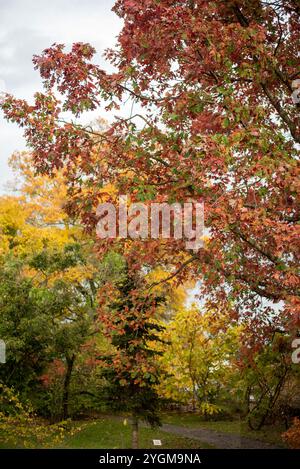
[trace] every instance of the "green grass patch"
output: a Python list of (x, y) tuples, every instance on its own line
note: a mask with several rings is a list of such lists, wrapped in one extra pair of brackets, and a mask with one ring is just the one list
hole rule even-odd
[[(81, 431), (70, 437), (66, 438), (62, 448), (77, 449), (81, 448), (94, 449), (131, 449), (131, 428), (130, 424), (124, 426), (123, 421), (118, 419), (110, 418), (104, 418), (87, 424)], [(204, 443), (164, 432), (159, 429), (146, 428), (142, 427), (140, 430), (139, 447), (145, 449), (155, 448), (153, 444), (153, 439), (160, 439), (162, 443), (161, 449), (190, 449), (209, 448), (210, 446)]]
[[(62, 449), (131, 449), (131, 426), (129, 422), (125, 426), (122, 419), (112, 416), (105, 416), (94, 421), (73, 422), (77, 432), (73, 435), (67, 436), (59, 447)], [(159, 448), (164, 449), (190, 449), (211, 448), (210, 445), (191, 439), (171, 434), (163, 431), (158, 428), (154, 429), (142, 426), (140, 430), (139, 446), (143, 449)], [(21, 445), (0, 444), (0, 449), (15, 448), (21, 448)], [(155, 447), (153, 443), (154, 438), (162, 440), (162, 446)]]

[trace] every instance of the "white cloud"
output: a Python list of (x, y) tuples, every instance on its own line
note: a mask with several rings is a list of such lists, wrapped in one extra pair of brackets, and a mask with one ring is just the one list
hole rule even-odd
[(0, 78), (0, 96), (2, 92), (3, 93), (6, 93), (7, 89), (6, 91), (6, 87), (5, 80), (4, 80)]
[[(0, 0), (0, 91), (5, 86), (6, 90), (21, 98), (29, 99), (42, 86), (38, 73), (33, 69), (32, 56), (39, 53), (54, 42), (63, 43), (69, 46), (74, 42), (89, 42), (97, 49), (96, 61), (104, 67), (109, 66), (103, 62), (102, 54), (105, 49), (114, 45), (122, 25), (120, 19), (111, 11), (114, 1), (110, 0), (10, 0)], [(0, 192), (4, 184), (11, 175), (7, 163), (9, 157), (13, 151), (25, 149), (25, 142), (22, 136), (22, 132), (15, 126), (6, 122), (0, 117)]]

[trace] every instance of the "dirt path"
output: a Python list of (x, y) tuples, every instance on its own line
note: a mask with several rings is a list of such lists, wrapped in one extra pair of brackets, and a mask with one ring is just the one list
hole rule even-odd
[(211, 445), (219, 449), (236, 449), (240, 448), (253, 449), (276, 449), (277, 447), (266, 442), (234, 434), (222, 432), (204, 428), (189, 428), (168, 424), (164, 424), (160, 429), (166, 432), (189, 438), (198, 440)]

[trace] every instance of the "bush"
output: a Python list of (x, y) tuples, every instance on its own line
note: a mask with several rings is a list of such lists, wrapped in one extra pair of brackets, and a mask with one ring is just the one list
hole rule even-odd
[(18, 395), (10, 388), (0, 383), (0, 436), (0, 441), (13, 447), (50, 447), (59, 445), (64, 438), (68, 429), (73, 433), (70, 422), (61, 422), (56, 425), (50, 425), (43, 421), (36, 418), (30, 405), (21, 402)]
[(283, 433), (282, 437), (289, 447), (293, 449), (300, 449), (300, 419), (296, 417), (293, 421), (293, 425), (284, 433)]

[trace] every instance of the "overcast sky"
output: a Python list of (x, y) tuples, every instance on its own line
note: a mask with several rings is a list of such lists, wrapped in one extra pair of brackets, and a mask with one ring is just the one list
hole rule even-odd
[[(90, 42), (97, 50), (96, 62), (106, 66), (101, 56), (105, 48), (115, 45), (115, 39), (122, 26), (120, 19), (111, 10), (115, 0), (0, 0), (0, 89), (13, 93), (16, 97), (30, 99), (34, 92), (42, 88), (38, 72), (33, 70), (32, 57), (55, 42), (70, 45), (74, 42)], [(0, 113), (0, 193), (5, 189), (5, 183), (12, 178), (7, 163), (9, 156), (16, 150), (25, 150), (25, 143), (22, 135), (22, 131), (12, 124), (5, 122)]]

